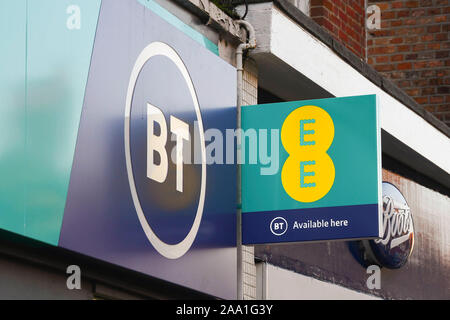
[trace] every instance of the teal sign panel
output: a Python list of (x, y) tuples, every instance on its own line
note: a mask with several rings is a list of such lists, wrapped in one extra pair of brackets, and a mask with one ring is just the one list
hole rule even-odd
[(2, 49), (0, 53), (0, 109), (3, 115), (0, 122), (0, 227), (51, 244), (56, 245), (59, 238), (79, 124), (100, 6), (101, 0), (47, 0), (33, 1), (0, 1), (0, 38), (2, 42)]
[(243, 141), (242, 170), (242, 185), (243, 241), (246, 244), (328, 240), (378, 237), (380, 232), (380, 214), (379, 205), (381, 185), (380, 134), (377, 112), (377, 100), (375, 95), (360, 96), (280, 103), (243, 107), (242, 112)]
[[(0, 60), (0, 109), (2, 116), (0, 120), (0, 228), (54, 245), (58, 244), (63, 218), (80, 121), (96, 34), (101, 7), (105, 5), (100, 0), (1, 0), (0, 5), (0, 37), (1, 41)], [(152, 0), (135, 0), (142, 8), (141, 12), (145, 17), (145, 8), (155, 13), (171, 25), (218, 56), (218, 46), (190, 27)]]

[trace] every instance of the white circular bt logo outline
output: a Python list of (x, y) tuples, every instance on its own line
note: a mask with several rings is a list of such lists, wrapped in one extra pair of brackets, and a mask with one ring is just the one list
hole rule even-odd
[[(286, 220), (282, 217), (277, 217), (273, 219), (270, 224), (270, 230), (273, 234), (277, 236), (281, 236), (285, 234), (287, 232), (288, 228), (288, 224)], [(273, 224), (275, 220), (276, 220), (279, 219), (283, 220), (285, 224), (285, 228), (283, 232), (279, 233), (275, 232), (273, 229)]]
[[(169, 259), (177, 259), (184, 255), (191, 247), (195, 239), (199, 229), (203, 213), (206, 187), (206, 153), (204, 132), (202, 119), (198, 100), (192, 80), (187, 69), (178, 53), (170, 46), (162, 42), (153, 42), (145, 47), (138, 57), (131, 74), (126, 99), (124, 130), (125, 153), (128, 178), (133, 201), (140, 223), (148, 239), (153, 246), (160, 254)], [(132, 168), (130, 148), (130, 121), (131, 107), (135, 88), (138, 77), (145, 64), (153, 57), (158, 55), (167, 57), (173, 62), (181, 73), (188, 87), (194, 105), (197, 118), (200, 138), (202, 167), (200, 192), (198, 205), (194, 221), (188, 234), (181, 242), (173, 245), (163, 242), (155, 233), (150, 226), (145, 216), (137, 194)]]

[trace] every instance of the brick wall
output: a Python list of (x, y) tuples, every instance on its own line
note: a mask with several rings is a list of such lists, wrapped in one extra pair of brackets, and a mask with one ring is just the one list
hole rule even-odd
[(365, 59), (366, 46), (365, 25), (365, 0), (310, 0), (310, 15), (313, 20), (326, 29), (337, 39), (341, 41), (349, 49), (358, 56)]
[(449, 55), (450, 47), (449, 35), (450, 5), (450, 0), (403, 0), (381, 1), (368, 0), (368, 5), (377, 4), (381, 10), (381, 29), (368, 32), (367, 38), (368, 54), (368, 62), (378, 71), (389, 78), (426, 109), (450, 126), (450, 59)]

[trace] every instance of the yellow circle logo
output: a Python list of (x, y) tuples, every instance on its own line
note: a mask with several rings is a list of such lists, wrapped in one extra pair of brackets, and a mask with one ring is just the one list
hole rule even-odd
[(327, 153), (332, 144), (335, 132), (334, 128), (334, 124), (329, 114), (321, 108), (316, 106), (303, 106), (291, 112), (285, 120), (282, 127), (281, 134), (281, 141), (289, 156), (284, 164), (281, 174), (282, 184), (288, 195), (297, 201), (309, 203), (314, 202), (322, 198), (330, 191), (335, 179), (335, 169), (333, 161)]

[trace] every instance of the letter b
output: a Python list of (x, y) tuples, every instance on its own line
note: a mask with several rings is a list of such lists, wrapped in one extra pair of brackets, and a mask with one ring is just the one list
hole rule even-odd
[[(168, 171), (168, 156), (165, 147), (167, 139), (167, 124), (164, 115), (160, 109), (148, 103), (147, 104), (147, 177), (160, 183), (163, 183), (166, 179)], [(160, 126), (160, 134), (157, 136), (154, 131), (155, 127), (155, 121)], [(155, 164), (154, 152), (158, 152), (160, 160), (159, 164)]]

